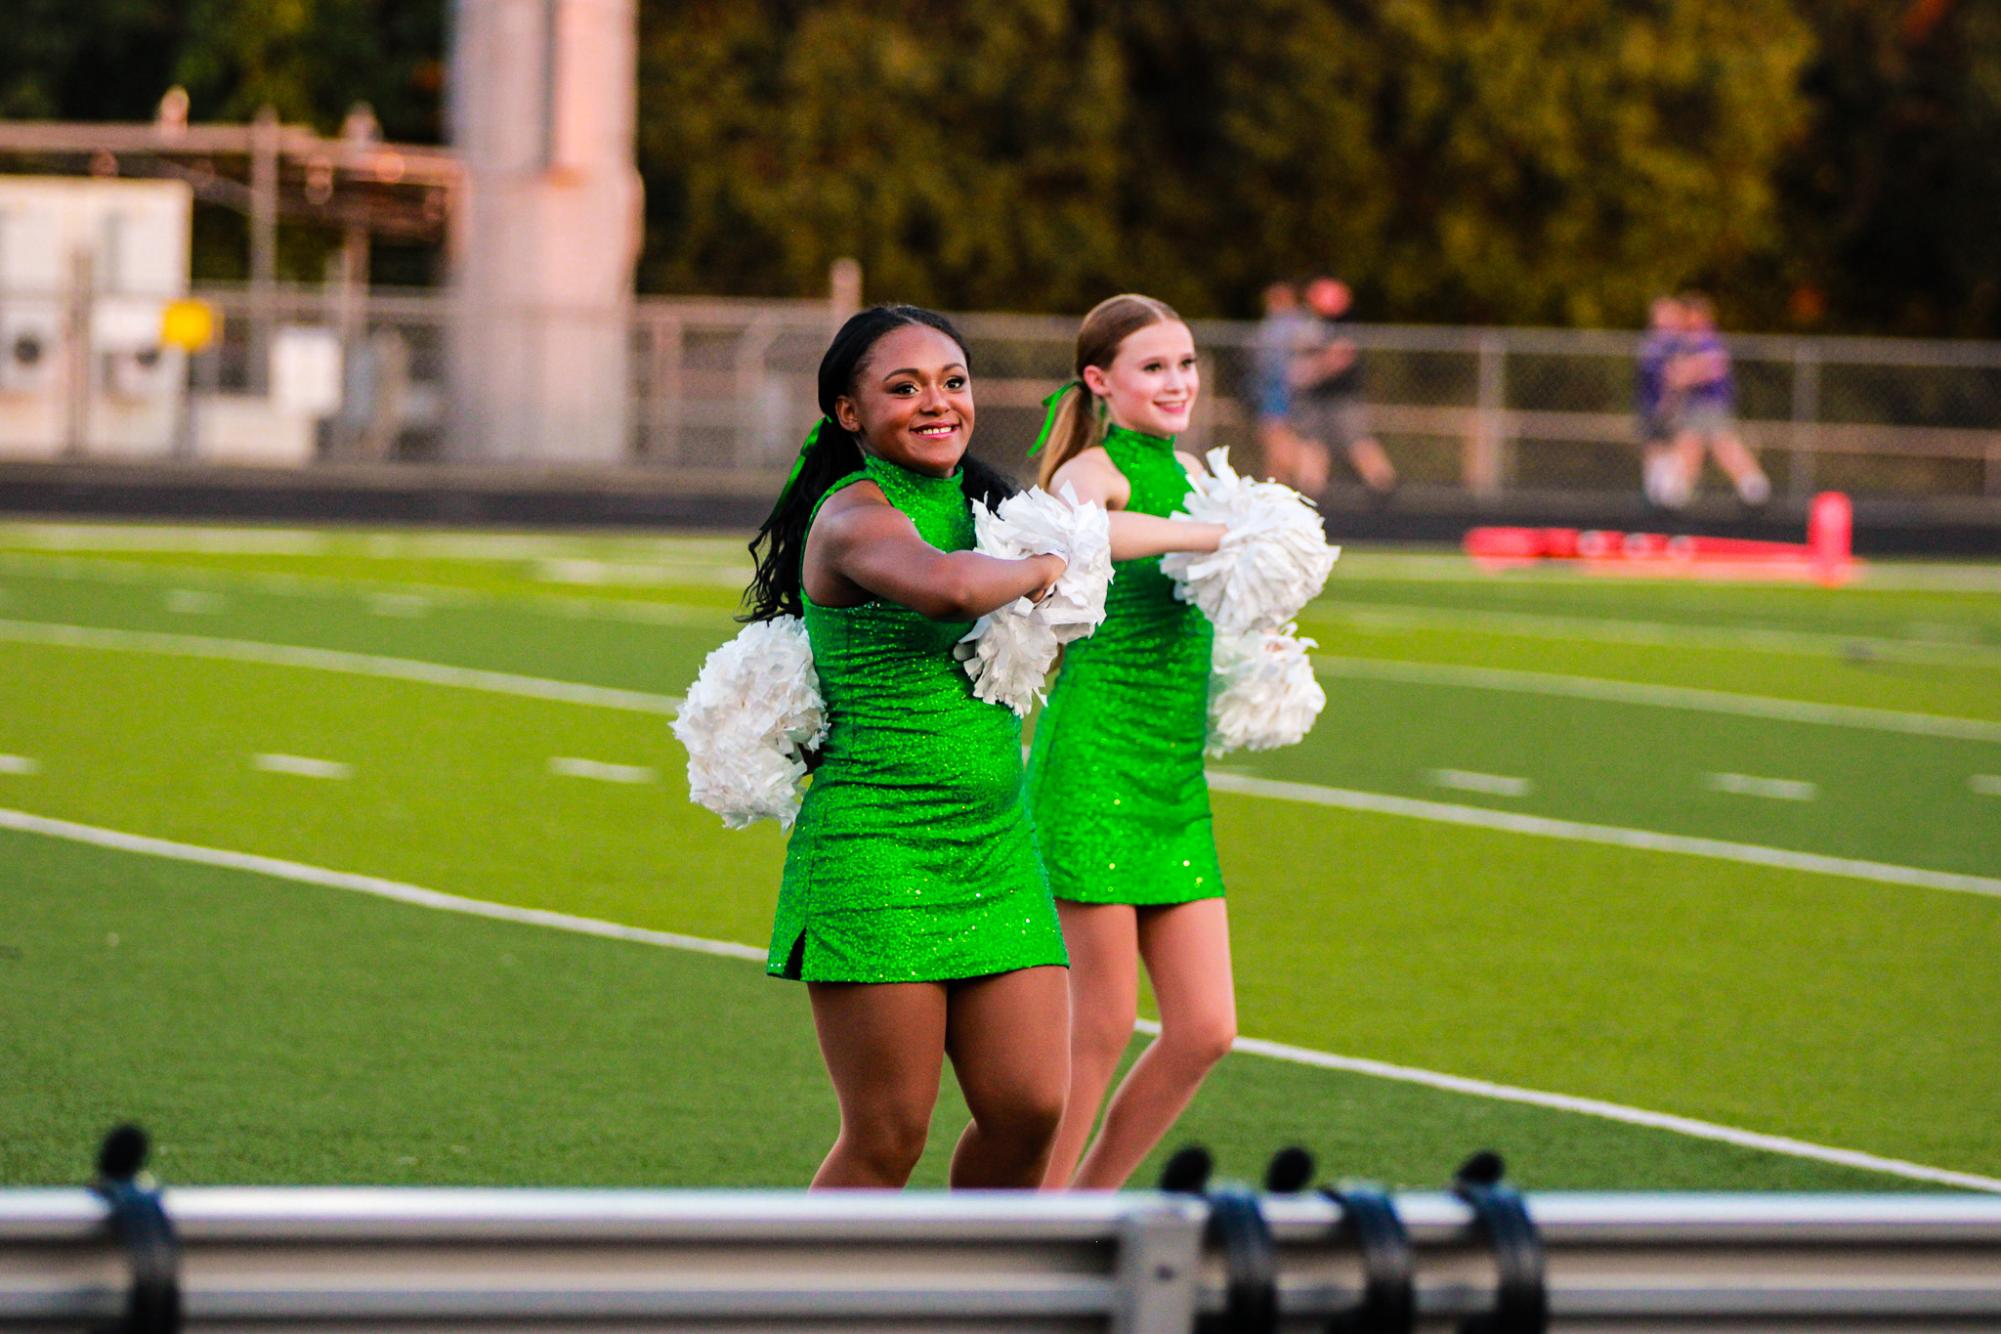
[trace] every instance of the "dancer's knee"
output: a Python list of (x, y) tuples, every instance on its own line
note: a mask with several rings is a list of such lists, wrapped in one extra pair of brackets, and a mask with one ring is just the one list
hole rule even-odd
[(921, 1158), (928, 1138), (929, 1116), (911, 1111), (878, 1111), (842, 1126), (841, 1139), (847, 1151), (867, 1164), (871, 1170), (887, 1178), (907, 1177)]
[(1238, 1034), (1234, 1014), (1222, 1013), (1187, 1018), (1164, 1026), (1160, 1040), (1166, 1053), (1172, 1056), (1178, 1065), (1206, 1072), (1231, 1051)]
[(1009, 1090), (1003, 1095), (982, 1099), (975, 1111), (975, 1119), (983, 1135), (1026, 1146), (1040, 1147), (1053, 1140), (1062, 1121), (1067, 1090), (1060, 1081), (1040, 1080)]
[(1081, 1066), (1096, 1068), (1116, 1065), (1132, 1039), (1136, 1014), (1134, 1010), (1117, 1006), (1108, 1006), (1072, 1011), (1072, 1039), (1073, 1059)]

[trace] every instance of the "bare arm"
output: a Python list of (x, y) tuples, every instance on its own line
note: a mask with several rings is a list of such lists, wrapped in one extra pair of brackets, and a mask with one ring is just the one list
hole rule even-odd
[[(1082, 452), (1059, 468), (1050, 480), (1049, 489), (1057, 494), (1066, 483), (1072, 487), (1080, 502), (1096, 502), (1108, 509), (1111, 556), (1116, 562), (1186, 551), (1207, 552), (1216, 550), (1224, 531), (1222, 525), (1188, 523), (1151, 515), (1128, 513), (1124, 508), (1130, 498), (1130, 484), (1101, 448)], [(1184, 454), (1176, 455), (1197, 477), (1205, 475), (1199, 462)]]
[(1150, 515), (1121, 512), (1110, 515), (1110, 547), (1113, 561), (1124, 561), (1181, 552), (1216, 552), (1226, 530), (1224, 525), (1188, 522)]
[(809, 537), (803, 572), (808, 594), (823, 606), (850, 606), (875, 598), (899, 603), (935, 620), (971, 620), (1024, 596), (1041, 597), (1066, 567), (1061, 557), (1046, 555), (1011, 561), (970, 551), (944, 552), (924, 541), (907, 516), (879, 498), (876, 488), (856, 486), (854, 499), (822, 512)]

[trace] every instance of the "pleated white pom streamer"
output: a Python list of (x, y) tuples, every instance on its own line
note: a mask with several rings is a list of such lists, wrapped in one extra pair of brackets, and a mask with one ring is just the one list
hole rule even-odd
[(1059, 497), (1037, 487), (1014, 495), (993, 508), (974, 506), (977, 551), (1010, 560), (1047, 553), (1065, 557), (1067, 567), (1040, 604), (1023, 597), (980, 618), (956, 648), (980, 700), (1003, 704), (1022, 715), (1041, 694), (1043, 684), (1061, 646), (1092, 633), (1104, 619), (1106, 591), (1112, 574), (1108, 517), (1100, 504), (1078, 501), (1073, 489), (1066, 483)]
[(708, 656), (671, 728), (689, 752), (688, 772), (691, 800), (720, 815), (727, 827), (738, 830), (767, 817), (790, 829), (799, 812), (806, 769), (802, 753), (817, 748), (826, 735), (825, 710), (804, 625), (799, 617), (783, 616), (751, 624)]
[(1226, 525), (1226, 535), (1215, 553), (1173, 553), (1162, 558), (1162, 570), (1177, 582), (1177, 596), (1202, 608), (1221, 634), (1276, 629), (1292, 620), (1323, 588), (1340, 548), (1328, 544), (1320, 514), (1305, 497), (1283, 484), (1239, 476), (1227, 462), (1227, 451), (1219, 448), (1206, 455), (1212, 477), (1198, 480), (1177, 520)]
[(1262, 751), (1295, 744), (1302, 740), (1326, 704), (1325, 692), (1315, 677), (1307, 650), (1317, 645), (1313, 639), (1297, 637), (1297, 625), (1287, 624), (1282, 631), (1217, 632), (1212, 653), (1207, 754), (1217, 757), (1239, 749)]

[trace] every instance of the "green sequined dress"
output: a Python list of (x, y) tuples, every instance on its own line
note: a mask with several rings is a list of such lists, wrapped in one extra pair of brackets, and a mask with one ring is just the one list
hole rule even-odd
[[(805, 598), (804, 618), (830, 726), (791, 837), (766, 968), (771, 975), (816, 982), (902, 982), (952, 980), (1068, 961), (1024, 800), (1020, 719), (1007, 708), (978, 700), (952, 649), (971, 623), (932, 620), (901, 604), (879, 600), (852, 607), (823, 607)], [(976, 541), (960, 478), (932, 478), (871, 457), (863, 470), (837, 481), (827, 495), (861, 480), (874, 481), (928, 542), (944, 551), (972, 549)]]
[[(1052, 889), (1059, 900), (1162, 906), (1224, 895), (1204, 766), (1213, 629), (1204, 612), (1178, 599), (1158, 557), (1115, 563), (1104, 622), (1094, 635), (1066, 646), (1061, 670), (1036, 727), (1027, 775), (1028, 792)], [(1170, 440), (1113, 426), (1103, 445), (1131, 486), (1127, 511), (1162, 516), (1181, 511), (1193, 486)]]

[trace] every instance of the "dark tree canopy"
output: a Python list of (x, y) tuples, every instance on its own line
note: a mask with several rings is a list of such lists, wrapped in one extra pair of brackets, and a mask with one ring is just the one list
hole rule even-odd
[[(958, 308), (1078, 311), (1114, 289), (1143, 288), (1194, 315), (1248, 314), (1265, 280), (1331, 268), (1354, 281), (1369, 319), (1627, 325), (1651, 293), (1694, 282), (1714, 288), (1735, 325), (2001, 336), (2001, 256), (1988, 238), (2001, 182), (2001, 7), (1988, 0), (1238, 0), (1171, 5), (1042, 0), (973, 6), (936, 0), (641, 0), (640, 153), (649, 222), (641, 285), (648, 291), (804, 295), (821, 292), (832, 259), (861, 259), (870, 294)], [(392, 138), (439, 138), (447, 0), (16, 0), (9, 42), (0, 45), (0, 116), (133, 119), (149, 116), (166, 85), (184, 83), (198, 118), (245, 118), (261, 103), (332, 130), (354, 101), (370, 102)]]

